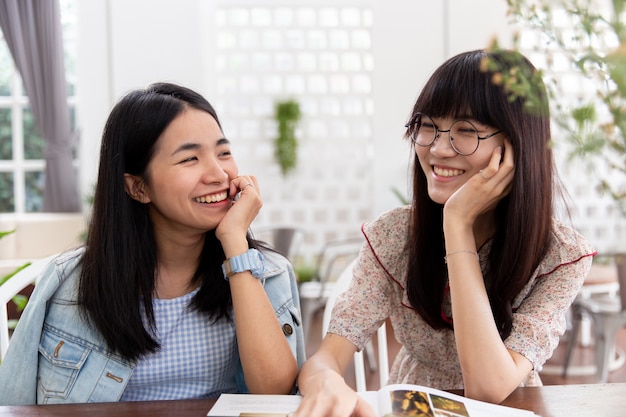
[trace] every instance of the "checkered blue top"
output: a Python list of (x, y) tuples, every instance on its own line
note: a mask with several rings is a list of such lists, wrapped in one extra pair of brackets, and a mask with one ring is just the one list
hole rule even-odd
[(120, 401), (161, 400), (216, 397), (223, 392), (232, 393), (237, 391), (235, 379), (237, 368), (238, 351), (234, 323), (225, 319), (214, 322), (208, 317), (189, 307), (189, 303), (198, 290), (174, 299), (154, 299), (153, 303), (157, 332), (155, 336), (162, 347), (158, 352), (144, 356), (138, 363)]

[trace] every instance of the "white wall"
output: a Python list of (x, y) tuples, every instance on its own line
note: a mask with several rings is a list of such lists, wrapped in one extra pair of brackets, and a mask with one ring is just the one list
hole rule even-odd
[(176, 81), (195, 89), (204, 90), (202, 83), (205, 59), (201, 53), (202, 47), (200, 41), (201, 20), (198, 12), (199, 0), (90, 0), (77, 2), (79, 34), (77, 63), (78, 71), (77, 87), (79, 98), (77, 109), (82, 142), (81, 153), (81, 185), (85, 194), (89, 193), (96, 178), (100, 138), (107, 115), (117, 99), (128, 90), (144, 87), (154, 81)]
[[(399, 204), (398, 199), (390, 192), (393, 185), (402, 191), (407, 191), (410, 149), (402, 138), (405, 123), (421, 86), (435, 67), (452, 54), (465, 50), (486, 47), (495, 35), (507, 40), (506, 2), (489, 0), (384, 0), (312, 1), (295, 3), (299, 6), (340, 5), (369, 7), (373, 11), (372, 48), (374, 63), (372, 74), (372, 136), (361, 153), (370, 168), (364, 175), (367, 193), (354, 193), (366, 209), (332, 225), (332, 233), (313, 221), (302, 222), (307, 235), (302, 248), (308, 258), (315, 253), (329, 236), (345, 237), (356, 234), (361, 223)], [(295, 2), (262, 1), (188, 0), (92, 0), (78, 2), (79, 41), (78, 62), (78, 117), (82, 136), (81, 175), (83, 191), (89, 193), (96, 177), (99, 141), (105, 119), (116, 99), (129, 89), (143, 87), (152, 82), (164, 80), (177, 82), (198, 90), (210, 100), (218, 95), (219, 86), (215, 82), (215, 10), (222, 6), (245, 5), (280, 5), (294, 7)], [(276, 177), (275, 168), (259, 161), (244, 151), (241, 165), (250, 166), (256, 161), (257, 174), (270, 198), (263, 210), (269, 212), (284, 208), (309, 212), (312, 218), (335, 203), (326, 190), (314, 203), (304, 199), (274, 201), (271, 188), (296, 188), (302, 184), (313, 187), (314, 178), (306, 178), (301, 170), (290, 181)], [(260, 134), (265, 145), (252, 144), (255, 153), (269, 148), (268, 138)], [(260, 226), (266, 226), (274, 221), (261, 215)], [(223, 120), (229, 120), (228, 109), (218, 109)], [(327, 169), (341, 172), (342, 167), (323, 166)], [(339, 163), (348, 165), (354, 161), (345, 158)], [(330, 178), (339, 183), (342, 178)], [(288, 191), (280, 196), (292, 196)]]

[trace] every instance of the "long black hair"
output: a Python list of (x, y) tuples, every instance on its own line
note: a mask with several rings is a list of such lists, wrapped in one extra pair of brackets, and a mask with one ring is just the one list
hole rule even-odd
[[(102, 137), (99, 170), (85, 252), (81, 262), (82, 270), (80, 278), (78, 302), (87, 318), (102, 335), (110, 349), (128, 360), (137, 360), (141, 355), (158, 350), (160, 344), (150, 335), (155, 326), (152, 303), (157, 263), (157, 248), (147, 205), (136, 201), (125, 192), (124, 173), (145, 177), (148, 165), (153, 156), (158, 138), (171, 122), (188, 107), (208, 112), (221, 125), (214, 109), (208, 101), (199, 94), (187, 88), (168, 83), (156, 83), (145, 89), (132, 91), (119, 100), (110, 113)], [(229, 318), (232, 302), (228, 282), (224, 280), (221, 265), (225, 257), (221, 244), (213, 231), (207, 231), (199, 265), (192, 280), (202, 283), (192, 302), (193, 307), (214, 319)], [(258, 247), (249, 234), (248, 239), (250, 247)], [(148, 321), (148, 329), (143, 324), (142, 309)]]
[[(414, 106), (411, 118), (419, 111), (434, 117), (454, 117), (468, 115), (480, 122), (503, 131), (510, 141), (514, 150), (515, 174), (510, 193), (499, 202), (495, 210), (496, 230), (484, 279), (495, 321), (503, 339), (509, 335), (512, 327), (512, 301), (528, 281), (548, 249), (553, 221), (553, 182), (557, 182), (550, 143), (550, 123), (545, 86), (535, 76), (538, 72), (527, 59), (517, 52), (501, 50), (492, 52), (477, 50), (459, 54), (449, 59), (436, 70), (426, 84)], [(452, 324), (442, 315), (442, 305), (447, 283), (447, 271), (444, 261), (445, 243), (442, 231), (443, 207), (429, 198), (425, 174), (414, 156), (413, 173), (413, 199), (408, 248), (409, 258), (407, 281), (407, 294), (412, 306), (432, 328), (451, 328)], [(534, 79), (533, 97), (512, 96), (511, 91), (498, 82), (498, 71), (519, 72), (527, 79)], [(527, 105), (530, 98), (536, 102), (532, 112)], [(488, 63), (495, 63), (498, 70), (490, 69)]]

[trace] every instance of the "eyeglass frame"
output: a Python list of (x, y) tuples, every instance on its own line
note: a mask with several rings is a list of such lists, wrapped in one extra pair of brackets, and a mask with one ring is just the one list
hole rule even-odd
[[(478, 130), (473, 122), (467, 119), (455, 119), (448, 130), (443, 130), (438, 127), (431, 116), (423, 112), (416, 112), (412, 119), (404, 127), (408, 129), (414, 125), (419, 117), (424, 116), (428, 117), (433, 122), (433, 126), (435, 130), (432, 141), (429, 143), (424, 145), (417, 142), (414, 135), (410, 135), (411, 141), (412, 143), (421, 147), (431, 147), (437, 139), (441, 136), (441, 133), (449, 133), (448, 138), (450, 144), (453, 150), (458, 154), (464, 156), (469, 156), (473, 154), (477, 151), (481, 140), (488, 139), (502, 132), (501, 128), (495, 132), (482, 137), (478, 134)], [(452, 126), (458, 122), (467, 122), (475, 129), (477, 138), (476, 147), (471, 153), (460, 153), (453, 143), (453, 139), (451, 135)]]

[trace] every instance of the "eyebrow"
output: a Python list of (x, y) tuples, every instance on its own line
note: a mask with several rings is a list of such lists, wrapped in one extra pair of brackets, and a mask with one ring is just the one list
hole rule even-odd
[[(183, 144), (174, 150), (171, 154), (171, 156), (173, 156), (180, 152), (191, 150), (196, 150), (201, 148), (201, 144), (193, 142), (189, 142)], [(219, 140), (218, 138), (216, 145), (219, 146), (226, 145), (230, 144), (230, 141), (226, 138), (220, 138)]]

